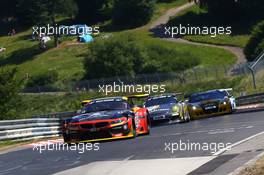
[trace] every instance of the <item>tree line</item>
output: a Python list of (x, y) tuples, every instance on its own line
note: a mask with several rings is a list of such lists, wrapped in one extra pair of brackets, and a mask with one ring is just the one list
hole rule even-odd
[(0, 17), (11, 17), (16, 20), (19, 24), (24, 25), (35, 25), (41, 23), (52, 23), (57, 16), (62, 16), (71, 18), (78, 22), (89, 23), (94, 23), (110, 19), (112, 19), (115, 25), (121, 25), (127, 27), (133, 27), (141, 25), (147, 22), (151, 17), (154, 11), (154, 4), (158, 1), (154, 0), (89, 0), (90, 1), (84, 0), (5, 0), (0, 2)]

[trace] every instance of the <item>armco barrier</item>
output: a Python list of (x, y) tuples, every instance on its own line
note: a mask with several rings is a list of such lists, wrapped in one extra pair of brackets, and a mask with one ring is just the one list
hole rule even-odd
[[(65, 112), (61, 113), (51, 114), (39, 116), (34, 116), (30, 119), (12, 120), (10, 120), (0, 121), (0, 141), (9, 140), (28, 140), (40, 138), (51, 137), (59, 136), (61, 132), (61, 120), (75, 115), (77, 113), (73, 112)], [(264, 103), (264, 93), (258, 93), (260, 94), (255, 94), (243, 96), (237, 98), (237, 105), (240, 106), (247, 105), (251, 104)]]
[(9, 140), (29, 140), (37, 138), (41, 138), (59, 136), (59, 135), (61, 131), (61, 119), (59, 118), (34, 118), (32, 119), (11, 120), (0, 121), (0, 141)]
[(251, 104), (264, 103), (264, 93), (257, 93), (259, 94), (255, 94), (243, 96), (236, 98), (237, 104), (239, 106), (247, 105)]

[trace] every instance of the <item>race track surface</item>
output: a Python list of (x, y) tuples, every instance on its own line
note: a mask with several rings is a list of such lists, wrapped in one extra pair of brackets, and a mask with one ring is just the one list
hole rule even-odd
[[(209, 161), (218, 156), (210, 151), (198, 150), (170, 150), (168, 144), (171, 148), (172, 144), (181, 142), (188, 143), (214, 143), (233, 144), (251, 136), (260, 133), (264, 131), (264, 111), (259, 112), (247, 113), (228, 115), (192, 121), (190, 123), (163, 125), (153, 127), (149, 136), (140, 136), (134, 139), (119, 140), (108, 142), (100, 143), (98, 151), (86, 151), (83, 153), (78, 153), (78, 151), (46, 150), (41, 153), (31, 147), (26, 146), (22, 149), (10, 152), (0, 154), (0, 175), (30, 175), (63, 174), (103, 174), (133, 174), (127, 170), (134, 169), (138, 167), (141, 172), (151, 172), (146, 174), (151, 174), (155, 170), (158, 175), (158, 171), (163, 169), (168, 171), (172, 171), (173, 165), (182, 167), (181, 174), (187, 174)], [(153, 165), (153, 169), (148, 169), (149, 165)], [(162, 166), (169, 167), (164, 169)]]

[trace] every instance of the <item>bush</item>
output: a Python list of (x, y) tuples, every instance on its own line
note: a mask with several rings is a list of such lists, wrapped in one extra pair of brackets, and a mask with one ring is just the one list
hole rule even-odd
[(114, 4), (113, 15), (113, 24), (118, 26), (127, 27), (137, 27), (146, 24), (151, 18), (154, 12), (154, 8), (155, 2), (154, 0), (116, 0)]
[(17, 79), (16, 74), (17, 70), (15, 68), (1, 67), (0, 70), (0, 116), (0, 120), (6, 119), (10, 119), (14, 117), (19, 113), (17, 109), (17, 107), (21, 105), (21, 99), (19, 95), (20, 92), (23, 86), (23, 80)]
[(92, 79), (105, 77), (122, 76), (129, 75), (127, 76), (132, 76), (136, 74), (156, 73), (179, 72), (191, 68), (200, 64), (200, 60), (196, 57), (188, 53), (182, 52), (180, 53), (173, 49), (165, 46), (161, 44), (152, 43), (148, 44), (144, 44), (139, 41), (134, 37), (127, 35), (122, 35), (117, 37), (116, 36), (106, 40), (98, 40), (90, 45), (89, 53), (86, 56), (84, 64), (86, 72), (85, 79)]
[(59, 77), (58, 72), (56, 71), (51, 71), (41, 74), (38, 75), (29, 79), (27, 83), (27, 87), (36, 87), (52, 85), (53, 84), (57, 81), (58, 81)]
[(183, 71), (198, 65), (199, 63), (200, 65), (200, 60), (189, 53), (179, 53), (176, 51), (170, 48), (168, 48), (162, 45), (158, 45), (155, 44), (148, 46), (147, 50), (148, 50), (149, 61), (145, 67), (145, 72), (151, 73), (158, 72), (178, 72)]
[(253, 61), (264, 49), (264, 21), (263, 21), (256, 25), (256, 26), (253, 30), (251, 36), (251, 37), (244, 50), (244, 54), (245, 53), (248, 60), (249, 61)]
[(263, 5), (263, 0), (253, 0), (255, 1), (249, 0), (204, 0), (196, 1), (198, 0), (194, 0), (192, 1), (199, 2), (200, 6), (206, 8), (211, 13), (227, 17), (228, 16), (229, 18), (236, 17), (241, 18), (241, 16), (249, 16), (262, 15), (263, 13), (264, 8)]
[(92, 44), (90, 46), (89, 52), (86, 57), (84, 63), (84, 69), (86, 70), (86, 74), (85, 78), (96, 78), (116, 76), (127, 75), (133, 76), (134, 74), (142, 72), (143, 68), (142, 66), (146, 59), (146, 56), (144, 48), (136, 43), (134, 38), (126, 35), (123, 35), (119, 37), (113, 37), (109, 39), (103, 40), (98, 40)]
[(218, 15), (220, 15), (232, 17), (238, 12), (239, 8), (238, 3), (234, 0), (200, 0), (199, 3), (201, 7), (205, 8), (211, 13)]
[(76, 0), (78, 7), (79, 10), (77, 18), (80, 22), (86, 21), (84, 22), (96, 22), (104, 20), (110, 19), (112, 15), (112, 12), (113, 0), (88, 0), (90, 1), (84, 0)]

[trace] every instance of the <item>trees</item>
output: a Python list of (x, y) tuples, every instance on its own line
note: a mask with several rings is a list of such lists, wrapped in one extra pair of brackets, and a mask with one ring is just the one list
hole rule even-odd
[(192, 0), (194, 1), (202, 7), (208, 9), (209, 12), (212, 13), (231, 17), (235, 16), (236, 17), (241, 17), (241, 15), (251, 15), (262, 14), (264, 10), (263, 1), (261, 0), (253, 0), (255, 1), (249, 0)]
[(140, 40), (136, 37), (133, 37), (127, 33), (123, 33), (123, 34), (106, 39), (97, 40), (89, 46), (89, 51), (86, 56), (84, 62), (84, 68), (86, 72), (85, 79), (91, 79), (104, 78), (118, 76), (133, 76), (136, 74), (148, 74), (157, 73), (180, 72), (198, 65), (200, 64), (200, 60), (195, 56), (185, 52), (180, 52), (169, 47), (161, 44), (156, 44), (155, 42), (146, 44)]
[(19, 80), (15, 75), (16, 74), (16, 70), (15, 68), (1, 67), (0, 70), (0, 114), (0, 119), (4, 119), (12, 117), (17, 113), (16, 107), (21, 103), (19, 103), (20, 101), (19, 92), (20, 92), (23, 85), (23, 80)]
[(136, 27), (144, 24), (148, 22), (151, 18), (154, 12), (154, 8), (155, 2), (154, 0), (115, 0), (114, 4), (113, 17), (113, 24), (124, 27)]
[(15, 12), (15, 8), (16, 0), (9, 0), (7, 1), (0, 1), (0, 17), (13, 16)]
[(123, 35), (119, 37), (114, 37), (110, 39), (104, 40), (99, 40), (91, 44), (89, 52), (86, 57), (84, 63), (84, 67), (86, 71), (86, 75), (85, 78), (90, 79), (105, 77), (117, 76), (126, 75), (133, 75), (137, 73), (142, 73), (142, 66), (146, 57), (144, 50), (142, 47), (135, 43), (135, 39), (126, 35)]
[(114, 0), (88, 0), (90, 1), (84, 0), (76, 0), (77, 5), (79, 10), (77, 18), (78, 20), (88, 22), (96, 22), (107, 19), (111, 18), (113, 3)]
[[(56, 26), (56, 17), (60, 15), (71, 17), (73, 17), (77, 12), (77, 6), (74, 0), (18, 0), (17, 8), (18, 12), (17, 16), (20, 21), (29, 25), (34, 25), (38, 24), (38, 25), (50, 23), (52, 26)], [(58, 44), (58, 36), (55, 32), (54, 35), (54, 44), (57, 48)]]
[(207, 9), (209, 13), (211, 13), (219, 15), (228, 16), (232, 15), (232, 16), (237, 14), (238, 9), (238, 5), (237, 0), (192, 0), (194, 1), (202, 7)]
[(263, 21), (256, 25), (252, 32), (251, 37), (244, 50), (244, 54), (245, 53), (248, 60), (249, 61), (253, 61), (264, 49), (264, 21)]

